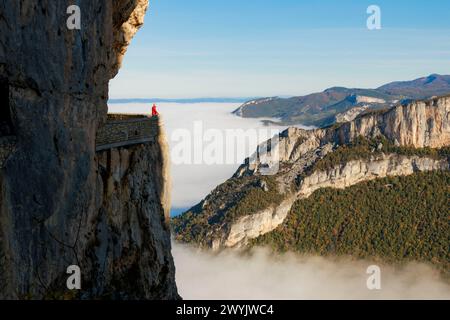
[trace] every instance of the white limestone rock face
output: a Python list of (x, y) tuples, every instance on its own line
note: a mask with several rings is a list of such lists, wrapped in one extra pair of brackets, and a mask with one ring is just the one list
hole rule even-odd
[[(261, 235), (273, 230), (284, 221), (295, 199), (291, 198), (283, 201), (279, 206), (271, 207), (254, 214), (241, 217), (236, 222), (232, 224), (224, 244), (225, 247), (240, 247), (246, 245), (248, 240), (256, 238)], [(220, 243), (216, 241), (215, 244), (216, 248), (220, 247)]]
[(372, 137), (381, 134), (403, 146), (412, 146), (418, 148), (424, 147), (439, 148), (450, 144), (450, 97), (433, 98), (427, 101), (417, 101), (404, 105), (400, 105), (392, 108), (387, 111), (370, 113), (360, 117), (350, 122), (344, 123), (337, 131), (333, 133), (333, 138), (342, 143), (349, 141), (359, 136)]
[(353, 120), (359, 115), (368, 109), (368, 106), (359, 106), (350, 109), (344, 112), (340, 113), (335, 116), (335, 122), (337, 123), (341, 123), (351, 121)]
[(369, 160), (359, 160), (351, 161), (341, 166), (334, 167), (333, 169), (326, 171), (321, 171), (315, 172), (303, 180), (298, 194), (298, 198), (304, 198), (308, 197), (316, 190), (327, 187), (343, 189), (361, 182), (391, 176), (404, 176), (412, 174), (415, 172), (422, 172), (434, 170), (449, 170), (449, 165), (447, 160), (437, 160), (429, 158), (398, 156), (400, 155), (391, 154)]
[(355, 103), (376, 103), (381, 104), (386, 103), (386, 100), (379, 98), (365, 96), (357, 95), (355, 96), (354, 97)]

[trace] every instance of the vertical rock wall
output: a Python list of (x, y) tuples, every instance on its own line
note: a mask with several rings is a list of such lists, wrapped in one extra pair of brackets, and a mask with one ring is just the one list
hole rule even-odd
[[(0, 298), (41, 298), (45, 297), (170, 298), (177, 297), (168, 231), (164, 224), (164, 211), (158, 194), (160, 169), (164, 164), (157, 144), (126, 151), (114, 150), (110, 152), (110, 163), (103, 153), (96, 159), (95, 148), (96, 130), (106, 118), (109, 80), (116, 74), (127, 45), (141, 24), (148, 4), (147, 0), (76, 0), (81, 10), (81, 30), (70, 30), (66, 27), (67, 9), (75, 1), (57, 0), (0, 0), (0, 78), (8, 87), (8, 104), (0, 104), (0, 108), (9, 108), (16, 141), (15, 151), (10, 155), (0, 171), (0, 284)], [(82, 274), (82, 291), (68, 293), (65, 285), (67, 265), (79, 264)], [(121, 164), (128, 160), (127, 171), (121, 171), (119, 185), (110, 186), (109, 174), (117, 178), (116, 161)], [(130, 187), (120, 186), (120, 183), (132, 183)]]

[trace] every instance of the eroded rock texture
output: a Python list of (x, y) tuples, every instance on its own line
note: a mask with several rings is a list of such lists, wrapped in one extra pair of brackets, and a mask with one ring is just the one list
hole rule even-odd
[[(95, 156), (95, 131), (106, 118), (109, 80), (116, 74), (127, 45), (143, 21), (148, 0), (82, 0), (77, 2), (81, 10), (81, 30), (70, 30), (66, 28), (67, 8), (74, 1), (34, 0), (0, 0), (0, 82), (2, 86), (1, 116), (7, 120), (16, 142), (15, 150), (4, 163), (0, 175), (0, 298), (80, 297), (85, 298), (155, 298), (168, 299), (177, 297), (168, 230), (164, 221), (164, 190), (163, 168), (165, 159), (158, 144), (133, 147), (105, 152)], [(66, 267), (73, 264), (79, 265), (82, 272), (82, 290), (78, 292), (66, 292)]]

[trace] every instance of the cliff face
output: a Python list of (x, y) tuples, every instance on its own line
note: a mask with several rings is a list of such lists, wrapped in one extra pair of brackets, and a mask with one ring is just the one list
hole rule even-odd
[(400, 145), (406, 146), (439, 148), (450, 144), (450, 96), (423, 101), (417, 101), (404, 105), (400, 105), (385, 111), (380, 111), (360, 117), (350, 122), (345, 123), (337, 130), (326, 130), (326, 134), (331, 135), (328, 139), (334, 141), (345, 143), (359, 136), (371, 137), (381, 134)]
[[(360, 116), (353, 120), (327, 128), (311, 130), (306, 130), (293, 127), (289, 128), (280, 134), (278, 145), (279, 153), (279, 161), (283, 163), (296, 164), (299, 160), (303, 160), (310, 154), (330, 146), (347, 144), (359, 137), (373, 138), (383, 136), (397, 145), (419, 148), (439, 148), (450, 144), (450, 97), (443, 97), (425, 101), (416, 101), (406, 105), (399, 105), (388, 110), (371, 112)], [(261, 168), (258, 152), (250, 157), (252, 161), (244, 163), (237, 172), (236, 176), (258, 173)]]
[(341, 123), (351, 121), (353, 120), (359, 115), (368, 109), (368, 107), (364, 105), (365, 106), (360, 106), (352, 108), (344, 112), (340, 113), (335, 116), (335, 122), (337, 123)]
[[(98, 168), (99, 168), (96, 192), (98, 210), (93, 222), (85, 224), (89, 227), (88, 232), (92, 234), (84, 252), (90, 273), (86, 275), (86, 279), (95, 291), (107, 297), (118, 298), (128, 298), (163, 299), (176, 297), (173, 260), (170, 251), (170, 235), (168, 231), (169, 205), (167, 197), (169, 182), (165, 146), (157, 142), (142, 144), (108, 150), (97, 153)], [(166, 137), (160, 135), (162, 141)]]
[(81, 12), (81, 30), (70, 30), (66, 27), (67, 9), (72, 1), (0, 1), (0, 82), (2, 86), (2, 116), (9, 125), (15, 141), (15, 149), (3, 164), (0, 175), (0, 298), (38, 298), (66, 293), (65, 283), (67, 266), (74, 264), (80, 265), (82, 277), (81, 297), (164, 298), (177, 298), (168, 231), (164, 223), (164, 188), (162, 152), (158, 144), (95, 153), (96, 131), (106, 119), (109, 80), (117, 73), (122, 57), (131, 38), (142, 23), (148, 0), (130, 0), (112, 1), (79, 1)]
[[(228, 196), (222, 192), (211, 193), (202, 203), (201, 210), (198, 205), (189, 211), (198, 217), (205, 216), (208, 232), (204, 232), (203, 239), (199, 241), (200, 245), (214, 248), (243, 246), (250, 240), (273, 230), (284, 221), (295, 201), (309, 197), (312, 193), (320, 188), (344, 188), (369, 180), (391, 176), (404, 176), (417, 172), (449, 169), (448, 157), (435, 157), (437, 151), (432, 149), (450, 145), (450, 97), (443, 97), (425, 101), (420, 101), (394, 107), (388, 110), (373, 112), (362, 115), (351, 121), (323, 129), (309, 130), (290, 128), (280, 134), (278, 145), (279, 153), (279, 170), (274, 176), (281, 201), (267, 203), (264, 207), (258, 206), (251, 207), (247, 205), (248, 210), (240, 206), (239, 212), (231, 219), (224, 219), (233, 209), (233, 202), (262, 202), (255, 197), (236, 197), (236, 190), (243, 189), (240, 185), (252, 186), (245, 181), (255, 179), (263, 179), (262, 170), (266, 167), (264, 149), (260, 149), (238, 169), (233, 178), (233, 185)], [(197, 227), (184, 223), (182, 217), (175, 222), (178, 240), (185, 241), (205, 225)], [(371, 146), (349, 148), (362, 137), (369, 142), (384, 138), (384, 144), (379, 142)], [(322, 163), (332, 163), (324, 168)]]
[(278, 205), (254, 214), (244, 216), (232, 223), (226, 235), (218, 240), (213, 241), (213, 248), (228, 247), (238, 247), (246, 245), (248, 241), (273, 230), (281, 224), (287, 216), (292, 206), (296, 200), (307, 198), (315, 191), (321, 188), (334, 188), (343, 189), (365, 181), (392, 176), (404, 176), (412, 174), (416, 172), (423, 172), (435, 170), (450, 170), (449, 164), (446, 159), (438, 160), (416, 156), (412, 157), (399, 156), (391, 154), (368, 160), (357, 160), (348, 162), (341, 166), (336, 166), (329, 170), (315, 172), (304, 178), (298, 191)]

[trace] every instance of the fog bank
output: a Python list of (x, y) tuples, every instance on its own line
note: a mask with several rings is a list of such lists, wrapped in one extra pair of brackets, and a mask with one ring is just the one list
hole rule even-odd
[(367, 261), (352, 261), (348, 259), (336, 259), (317, 257), (304, 257), (295, 254), (271, 255), (268, 250), (258, 249), (249, 256), (244, 256), (235, 251), (230, 250), (217, 254), (197, 250), (181, 244), (173, 243), (173, 252), (176, 268), (176, 281), (180, 295), (185, 299), (346, 299), (450, 299), (450, 285), (441, 279), (438, 272), (427, 265), (412, 263), (400, 269), (395, 269), (390, 266), (379, 265), (381, 269), (381, 290), (368, 290), (366, 282), (370, 275), (366, 273), (367, 267), (375, 263)]
[[(208, 130), (216, 130), (225, 136), (227, 130), (259, 130), (268, 134), (271, 130), (280, 131), (284, 130), (286, 126), (274, 126), (266, 127), (260, 119), (242, 118), (231, 113), (239, 107), (240, 103), (188, 103), (184, 104), (174, 103), (158, 103), (158, 110), (163, 118), (169, 145), (171, 152), (177, 144), (176, 135), (180, 130), (192, 133), (192, 145), (204, 146), (191, 152), (201, 154), (209, 143), (203, 141), (205, 136), (199, 136), (194, 134), (196, 124), (201, 123), (204, 135)], [(174, 164), (172, 159), (171, 169), (173, 182), (172, 187), (172, 206), (176, 208), (188, 208), (196, 204), (214, 189), (218, 185), (222, 183), (232, 176), (242, 162), (256, 150), (258, 144), (270, 138), (272, 135), (257, 135), (257, 141), (252, 142), (248, 141), (245, 136), (236, 136), (235, 143), (222, 145), (225, 155), (236, 150), (236, 162), (224, 164), (208, 164), (204, 162), (197, 164)], [(144, 103), (126, 103), (122, 104), (109, 104), (109, 113), (130, 113), (149, 114), (151, 110), (151, 105)], [(247, 152), (239, 152), (237, 145), (244, 146)]]

